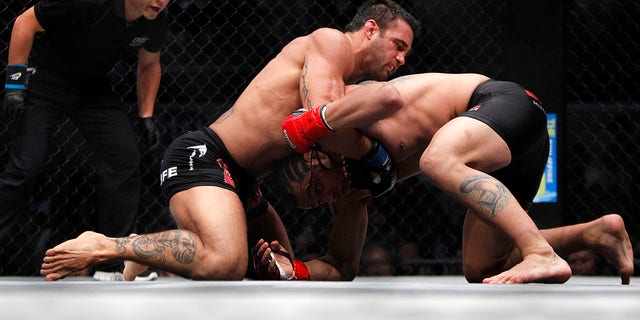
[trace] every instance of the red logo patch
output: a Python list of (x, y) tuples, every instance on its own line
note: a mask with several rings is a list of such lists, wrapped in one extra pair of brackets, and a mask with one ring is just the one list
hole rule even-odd
[(217, 161), (218, 165), (223, 169), (225, 182), (226, 183), (232, 186), (237, 189), (235, 182), (231, 176), (228, 170), (228, 166), (222, 159), (218, 158)]

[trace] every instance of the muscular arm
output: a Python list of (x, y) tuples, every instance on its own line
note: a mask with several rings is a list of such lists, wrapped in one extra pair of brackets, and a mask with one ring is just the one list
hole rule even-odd
[(150, 52), (144, 49), (140, 49), (138, 55), (137, 82), (137, 90), (139, 114), (140, 118), (145, 118), (153, 116), (154, 106), (160, 83), (161, 75), (160, 52)]
[(323, 256), (317, 259), (306, 262), (310, 274), (311, 280), (319, 280), (350, 281), (354, 279), (358, 272), (361, 253), (364, 245), (368, 223), (367, 204), (370, 198), (364, 197), (362, 192), (353, 192), (353, 193), (335, 203), (332, 209), (334, 216), (333, 228), (329, 242), (327, 253)]
[(370, 150), (371, 142), (361, 131), (377, 121), (385, 118), (402, 108), (403, 104), (399, 91), (392, 85), (386, 82), (372, 82), (366, 85), (356, 86), (342, 98), (327, 105), (327, 120), (336, 130), (335, 135), (327, 135), (319, 140), (320, 144), (333, 151), (351, 158), (359, 159)]
[(286, 230), (279, 216), (273, 207), (270, 204), (266, 212), (254, 218), (247, 221), (248, 227), (248, 244), (255, 244), (260, 238), (276, 240), (284, 247), (287, 252), (293, 252)]
[(307, 36), (307, 44), (305, 47), (305, 55), (303, 67), (300, 76), (300, 95), (304, 108), (308, 109), (331, 102), (342, 97), (344, 93), (345, 82), (349, 77), (353, 70), (354, 66), (354, 59), (351, 47), (349, 42), (342, 32), (332, 29), (322, 28)]
[(354, 53), (350, 43), (343, 33), (330, 29), (320, 29), (310, 35), (300, 82), (300, 92), (304, 107), (308, 109), (326, 104), (326, 119), (329, 125), (335, 130), (335, 134), (327, 135), (318, 141), (329, 150), (355, 158), (360, 158), (369, 151), (371, 145), (370, 140), (355, 128), (365, 127), (378, 120), (388, 116), (403, 106), (398, 91), (389, 84), (385, 83), (374, 83), (355, 90), (352, 95), (344, 96), (345, 90), (345, 83), (353, 76), (355, 65)]
[[(343, 33), (336, 30), (323, 28), (316, 31), (308, 36), (308, 43), (305, 49), (305, 58), (303, 67), (300, 77), (300, 96), (304, 107), (308, 110), (314, 107), (331, 103), (343, 97), (345, 90), (345, 82), (349, 80), (354, 70), (355, 62), (354, 54), (350, 43)], [(330, 135), (320, 140), (324, 147), (335, 152), (355, 149), (359, 152), (369, 146), (369, 142), (363, 139), (361, 134), (349, 127), (343, 127), (339, 121), (335, 124), (328, 122), (331, 126), (339, 131), (340, 136), (348, 137), (349, 144), (341, 142), (336, 138), (330, 139)], [(334, 121), (345, 113), (331, 116)], [(334, 112), (327, 108), (328, 113)], [(362, 151), (363, 155), (367, 151)]]
[(34, 8), (31, 7), (16, 18), (13, 28), (9, 47), (8, 64), (26, 64), (31, 51), (35, 35), (38, 32), (43, 32), (44, 28), (40, 24), (35, 15)]

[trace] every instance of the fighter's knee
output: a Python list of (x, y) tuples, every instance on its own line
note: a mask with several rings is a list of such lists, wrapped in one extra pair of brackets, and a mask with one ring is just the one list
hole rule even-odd
[(483, 279), (487, 278), (476, 274), (468, 274), (465, 272), (464, 276), (468, 283), (482, 283)]
[(439, 149), (430, 147), (425, 150), (420, 159), (419, 163), (419, 167), (421, 171), (426, 177), (434, 179), (439, 174), (449, 172), (452, 162), (450, 157), (442, 153), (437, 151)]
[(463, 263), (463, 274), (466, 280), (470, 283), (481, 283), (485, 279), (496, 275), (505, 270), (504, 261), (500, 261), (500, 259), (496, 259), (495, 261), (492, 261), (487, 264), (479, 263), (478, 261), (474, 262), (467, 262)]
[(236, 255), (229, 252), (225, 253), (218, 252), (214, 253), (209, 252), (199, 259), (193, 262), (195, 264), (189, 277), (196, 280), (242, 280), (245, 276), (248, 264), (248, 258), (246, 254)]
[(466, 263), (463, 267), (463, 274), (466, 280), (470, 283), (482, 283), (482, 281), (486, 278), (490, 276), (489, 274), (471, 266), (467, 264)]

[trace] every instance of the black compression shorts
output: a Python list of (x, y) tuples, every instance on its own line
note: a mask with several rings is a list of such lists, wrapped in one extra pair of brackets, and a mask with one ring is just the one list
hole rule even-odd
[(504, 184), (513, 194), (525, 210), (529, 209), (538, 190), (548, 158), (550, 145), (547, 129), (547, 121), (546, 114), (539, 100), (530, 92), (513, 82), (487, 80), (478, 86), (471, 97), (467, 111), (461, 115), (474, 118), (488, 125), (504, 139), (511, 152), (512, 160), (509, 165), (490, 174)]
[(226, 148), (220, 139), (210, 128), (206, 127), (196, 131), (187, 132), (175, 140), (167, 149), (161, 164), (160, 183), (165, 197), (168, 201), (176, 193), (198, 186), (214, 186), (224, 188), (236, 192), (239, 196), (249, 217), (265, 212), (268, 204), (261, 194), (260, 187), (255, 177), (239, 166), (229, 154)]

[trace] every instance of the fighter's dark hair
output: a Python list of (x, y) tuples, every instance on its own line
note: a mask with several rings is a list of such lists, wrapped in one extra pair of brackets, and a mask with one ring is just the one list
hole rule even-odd
[(347, 32), (352, 32), (361, 28), (362, 28), (367, 20), (372, 19), (376, 21), (382, 33), (397, 19), (399, 18), (405, 21), (411, 28), (414, 34), (414, 37), (418, 37), (421, 31), (421, 25), (418, 19), (417, 19), (401, 6), (392, 0), (366, 0), (358, 9), (352, 20), (345, 26), (344, 31)]
[(289, 197), (295, 201), (295, 194), (290, 183), (294, 182), (301, 181), (309, 170), (309, 165), (301, 154), (295, 153), (280, 161), (272, 168), (271, 173), (262, 181), (272, 192), (281, 197)]

